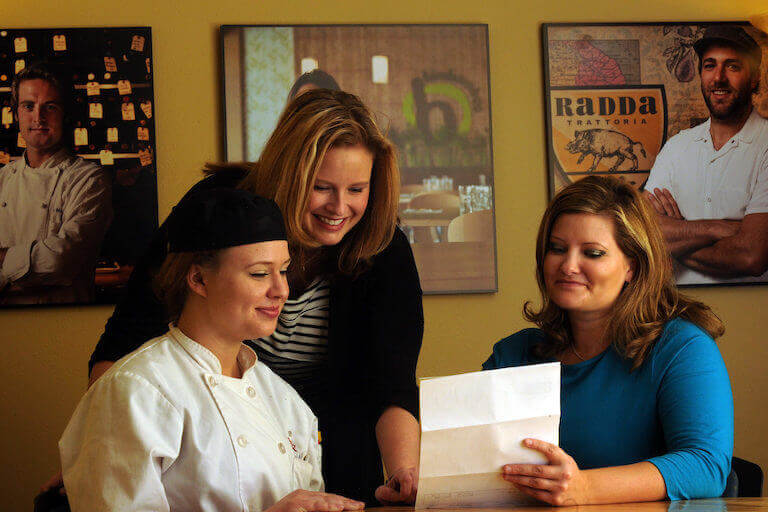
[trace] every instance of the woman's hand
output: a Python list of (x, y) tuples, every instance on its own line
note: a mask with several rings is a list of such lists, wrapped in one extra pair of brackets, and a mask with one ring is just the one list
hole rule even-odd
[(524, 439), (523, 446), (541, 452), (548, 460), (550, 464), (511, 464), (503, 466), (502, 471), (504, 479), (514, 484), (524, 493), (544, 502), (557, 506), (566, 506), (584, 504), (588, 502), (588, 480), (572, 458), (556, 445), (533, 439)]
[(420, 440), (420, 427), (414, 416), (408, 411), (398, 406), (390, 406), (381, 414), (376, 426), (376, 435), (382, 457), (388, 476), (387, 482), (376, 489), (375, 498), (383, 504), (405, 503), (410, 504), (415, 503), (418, 481), (419, 452)]
[(40, 489), (40, 492), (47, 492), (53, 489), (58, 489), (58, 493), (61, 495), (65, 495), (66, 491), (63, 485), (62, 471), (58, 471), (57, 473), (50, 477), (48, 481), (44, 483)]
[(403, 467), (391, 473), (384, 485), (378, 487), (375, 493), (376, 499), (385, 505), (399, 503), (414, 504), (416, 499), (418, 480), (418, 468), (414, 467)]
[(348, 510), (362, 510), (366, 504), (362, 502), (346, 498), (338, 495), (321, 492), (302, 490), (296, 490), (285, 496), (271, 507), (267, 508), (267, 512), (332, 512)]

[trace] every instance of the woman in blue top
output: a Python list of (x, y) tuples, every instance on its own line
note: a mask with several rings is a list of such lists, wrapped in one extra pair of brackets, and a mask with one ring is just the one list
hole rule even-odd
[(509, 464), (502, 467), (503, 477), (534, 498), (556, 505), (567, 505), (713, 497), (723, 493), (733, 450), (733, 401), (727, 371), (713, 339), (724, 333), (723, 325), (708, 306), (679, 294), (674, 282), (670, 257), (653, 213), (637, 191), (615, 179), (593, 176), (572, 184), (557, 195), (544, 214), (536, 243), (537, 279), (542, 296), (542, 306), (538, 310), (526, 302), (523, 315), (540, 328), (525, 329), (497, 343), (483, 369), (524, 365), (553, 360), (562, 362), (560, 447), (529, 438), (525, 445), (546, 455), (549, 465)]

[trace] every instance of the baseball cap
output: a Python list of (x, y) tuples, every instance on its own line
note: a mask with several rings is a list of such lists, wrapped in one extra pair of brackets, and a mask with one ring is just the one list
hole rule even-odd
[(706, 28), (702, 37), (694, 43), (693, 48), (701, 60), (703, 54), (709, 46), (715, 43), (724, 43), (730, 46), (733, 46), (745, 53), (755, 61), (758, 67), (761, 63), (762, 51), (760, 47), (752, 37), (740, 26), (727, 24), (710, 25)]

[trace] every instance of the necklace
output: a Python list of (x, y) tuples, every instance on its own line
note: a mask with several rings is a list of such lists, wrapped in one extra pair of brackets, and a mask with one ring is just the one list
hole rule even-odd
[(575, 344), (571, 344), (571, 348), (573, 352), (581, 361), (585, 361), (586, 360), (576, 349)]

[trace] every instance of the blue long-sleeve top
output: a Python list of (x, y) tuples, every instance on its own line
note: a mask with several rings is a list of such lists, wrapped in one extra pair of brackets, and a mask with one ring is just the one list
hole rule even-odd
[[(662, 334), (641, 366), (631, 372), (631, 362), (611, 348), (592, 358), (576, 364), (562, 366), (561, 399), (560, 447), (573, 458), (581, 469), (624, 465), (648, 460), (657, 467), (664, 480), (668, 497), (673, 500), (721, 496), (729, 473), (733, 446), (733, 399), (727, 370), (714, 340), (696, 325), (681, 319), (674, 319), (666, 324)], [(540, 329), (524, 329), (496, 343), (492, 354), (483, 365), (484, 370), (546, 362), (532, 355), (532, 347), (545, 339)]]

